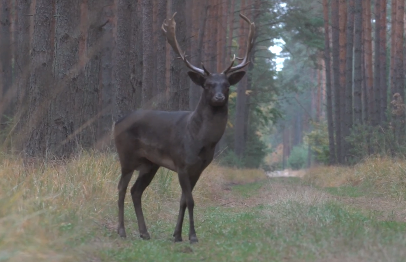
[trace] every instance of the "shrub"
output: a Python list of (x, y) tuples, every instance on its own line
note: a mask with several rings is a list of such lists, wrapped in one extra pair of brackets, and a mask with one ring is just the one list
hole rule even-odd
[(227, 150), (220, 159), (219, 161), (220, 165), (230, 167), (235, 167), (240, 168), (244, 166), (243, 163), (243, 161), (231, 150)]
[(330, 156), (329, 147), (328, 128), (326, 122), (323, 122), (319, 123), (313, 123), (313, 131), (310, 131), (312, 132), (306, 134), (305, 138), (304, 138), (306, 143), (310, 145), (310, 148), (313, 155), (318, 163), (327, 164), (329, 163), (329, 154)]
[(293, 169), (297, 170), (305, 167), (307, 160), (308, 154), (308, 150), (301, 145), (299, 146), (294, 146), (288, 160), (288, 166)]

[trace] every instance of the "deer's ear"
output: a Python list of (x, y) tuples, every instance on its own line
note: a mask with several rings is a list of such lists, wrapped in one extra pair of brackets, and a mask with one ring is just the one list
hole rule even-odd
[(206, 79), (200, 74), (192, 71), (190, 71), (189, 70), (188, 75), (193, 82), (198, 85), (203, 87)]
[(238, 83), (244, 76), (245, 75), (245, 71), (238, 71), (240, 72), (236, 72), (228, 76), (228, 81), (230, 85), (234, 85)]

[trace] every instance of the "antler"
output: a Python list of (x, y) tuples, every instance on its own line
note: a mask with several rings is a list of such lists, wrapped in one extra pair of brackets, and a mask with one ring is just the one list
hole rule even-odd
[(174, 19), (176, 12), (175, 12), (172, 17), (173, 18), (165, 19), (161, 27), (163, 31), (164, 32), (168, 42), (172, 47), (175, 53), (177, 53), (180, 57), (191, 70), (202, 75), (209, 75), (210, 73), (205, 69), (203, 65), (203, 69), (197, 67), (191, 64), (186, 58), (186, 53), (181, 50), (177, 41), (176, 36), (176, 23)]
[(231, 65), (225, 70), (221, 74), (225, 74), (237, 71), (243, 68), (249, 64), (248, 57), (250, 53), (253, 46), (254, 41), (255, 29), (255, 23), (250, 21), (246, 16), (240, 13), (240, 17), (243, 19), (250, 25), (248, 38), (247, 43), (247, 47), (246, 52), (244, 58), (241, 58), (242, 62), (236, 66), (232, 67), (236, 59), (235, 54), (233, 60), (231, 61)]

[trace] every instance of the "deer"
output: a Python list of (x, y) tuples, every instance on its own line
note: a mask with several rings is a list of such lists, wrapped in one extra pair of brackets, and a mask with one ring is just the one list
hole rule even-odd
[(237, 59), (242, 62), (234, 66), (236, 55), (232, 60), (230, 66), (220, 73), (210, 73), (202, 63), (202, 68), (193, 65), (188, 61), (187, 56), (181, 49), (176, 38), (175, 12), (172, 17), (164, 20), (161, 27), (168, 42), (174, 51), (190, 70), (187, 74), (192, 81), (203, 89), (199, 102), (194, 111), (171, 111), (137, 110), (132, 112), (116, 122), (114, 126), (113, 136), (121, 168), (121, 175), (118, 185), (118, 227), (117, 231), (120, 237), (126, 238), (126, 233), (124, 225), (124, 201), (128, 185), (135, 170), (139, 171), (139, 175), (131, 189), (131, 195), (137, 219), (140, 237), (145, 240), (151, 239), (144, 218), (141, 201), (143, 193), (153, 179), (159, 167), (164, 167), (177, 173), (181, 189), (181, 194), (178, 218), (173, 236), (175, 242), (182, 242), (182, 228), (185, 212), (187, 207), (189, 216), (189, 239), (190, 243), (198, 242), (194, 224), (194, 201), (192, 192), (202, 172), (213, 160), (216, 145), (225, 131), (228, 119), (228, 103), (230, 86), (238, 83), (245, 76), (245, 71), (239, 71), (250, 63), (249, 55), (253, 46), (255, 23), (251, 22), (245, 15), (239, 14), (249, 25), (249, 31), (245, 56)]

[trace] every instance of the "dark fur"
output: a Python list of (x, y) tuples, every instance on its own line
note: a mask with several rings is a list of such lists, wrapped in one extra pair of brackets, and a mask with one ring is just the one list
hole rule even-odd
[(194, 201), (192, 191), (202, 172), (213, 160), (215, 146), (224, 133), (227, 122), (228, 110), (229, 87), (239, 82), (246, 72), (237, 72), (227, 76), (223, 74), (212, 74), (204, 76), (194, 72), (188, 72), (189, 77), (204, 89), (197, 107), (195, 111), (181, 111), (173, 112), (138, 110), (133, 112), (116, 123), (114, 129), (115, 142), (121, 165), (122, 173), (118, 187), (119, 193), (118, 205), (119, 209), (119, 221), (118, 232), (121, 237), (126, 237), (124, 225), (124, 200), (127, 188), (134, 170), (139, 170), (139, 175), (131, 190), (132, 198), (138, 222), (140, 236), (145, 239), (150, 239), (144, 219), (141, 204), (141, 197), (145, 189), (149, 185), (158, 169), (161, 166), (177, 172), (182, 191), (179, 214), (174, 234), (175, 241), (182, 241), (182, 227), (186, 206), (188, 209), (190, 221), (189, 238), (190, 242), (197, 242), (193, 216)]

